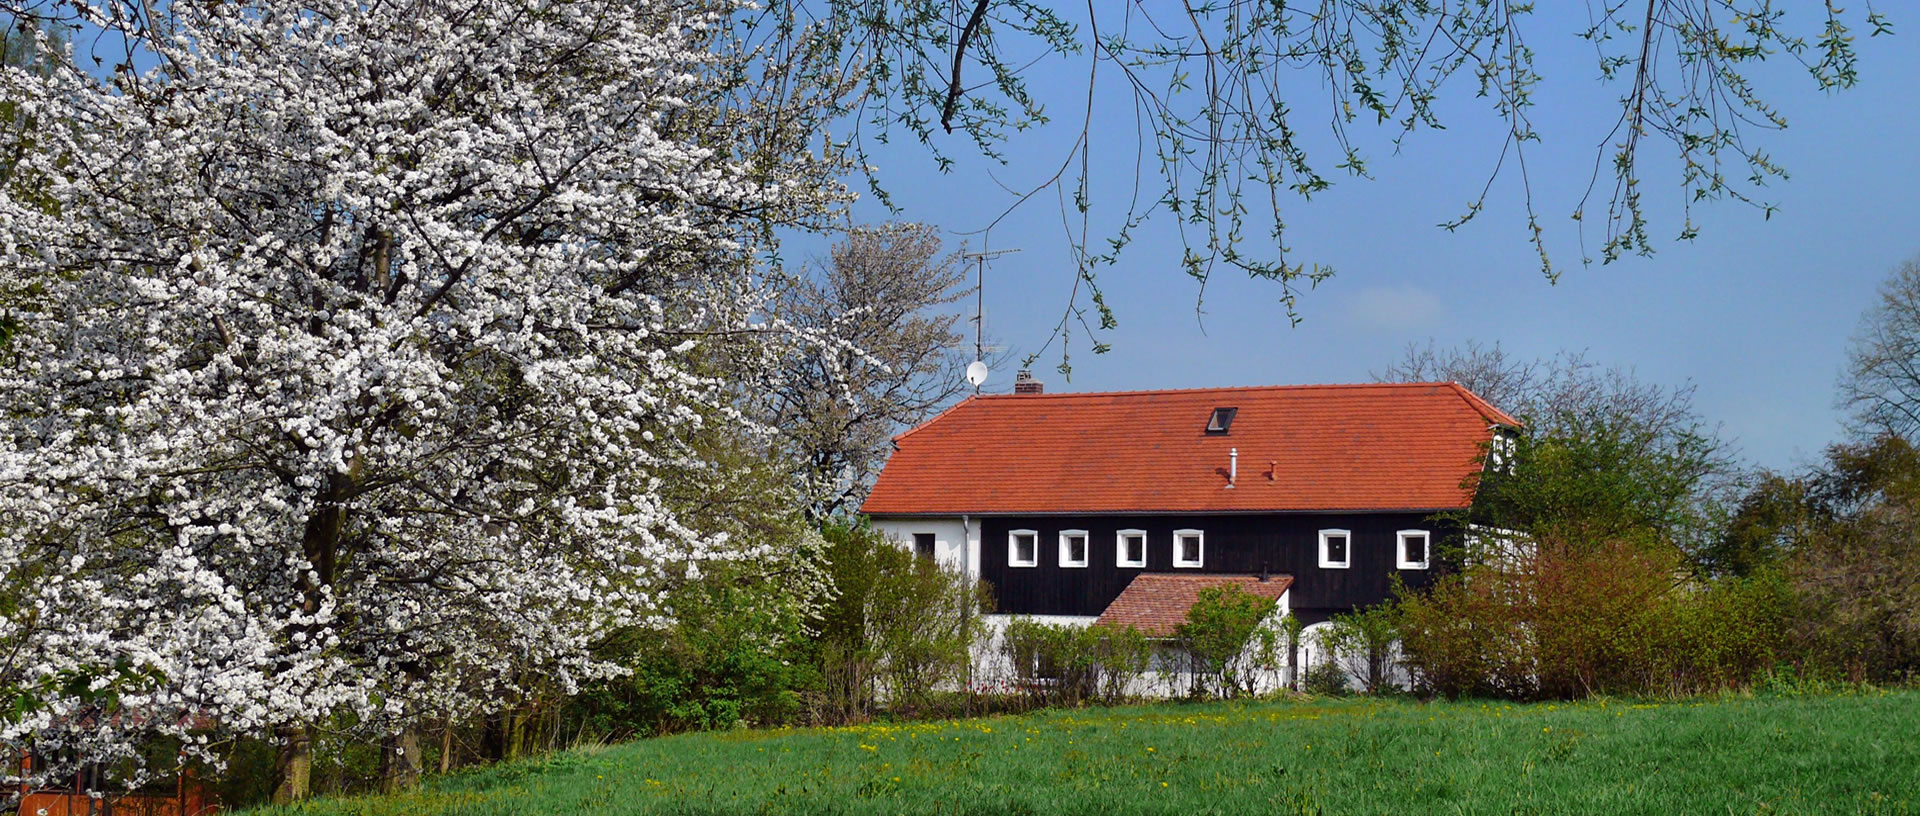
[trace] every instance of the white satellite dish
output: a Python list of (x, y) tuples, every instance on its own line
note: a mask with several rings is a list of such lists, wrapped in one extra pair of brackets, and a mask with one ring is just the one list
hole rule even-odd
[(989, 375), (989, 367), (982, 361), (976, 360), (967, 366), (965, 376), (968, 383), (977, 388), (985, 383)]

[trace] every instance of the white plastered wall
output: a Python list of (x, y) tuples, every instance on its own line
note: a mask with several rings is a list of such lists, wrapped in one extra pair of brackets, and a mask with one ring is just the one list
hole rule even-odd
[(964, 569), (970, 575), (977, 578), (979, 573), (979, 522), (977, 518), (959, 517), (895, 517), (871, 519), (874, 527), (902, 547), (911, 550), (916, 533), (932, 533), (935, 537), (935, 560), (943, 566), (954, 569)]

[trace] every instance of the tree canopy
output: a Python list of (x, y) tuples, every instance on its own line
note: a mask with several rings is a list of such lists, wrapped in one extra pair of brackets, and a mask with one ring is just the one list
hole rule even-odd
[(564, 686), (614, 670), (588, 649), (602, 632), (659, 620), (662, 583), (755, 551), (676, 510), (665, 486), (719, 485), (728, 475), (702, 429), (746, 425), (732, 390), (765, 355), (725, 349), (781, 335), (762, 261), (774, 228), (823, 226), (845, 200), (843, 160), (812, 137), (840, 88), (782, 74), (790, 67), (726, 33), (737, 7), (726, 2), (309, 2), (98, 4), (77, 0), (22, 9), (124, 40), (132, 57), (101, 75), (81, 66), (0, 72), (0, 94), (35, 125), (17, 170), (43, 181), (44, 199), (0, 189), (0, 297), (15, 322), (0, 374), (0, 578), (6, 590), (0, 683), (11, 695), (0, 741), (80, 762), (131, 758), (142, 736), (173, 735), (202, 751), (212, 735), (280, 733), (297, 753), (304, 729), (336, 715), (373, 734), (401, 733), (428, 715), (467, 715), (499, 705), (531, 678)]

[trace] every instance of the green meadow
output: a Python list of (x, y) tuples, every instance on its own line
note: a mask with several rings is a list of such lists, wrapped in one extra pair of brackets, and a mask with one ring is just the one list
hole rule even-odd
[(1489, 814), (1920, 813), (1920, 691), (1872, 691), (1817, 697), (1739, 697), (1677, 702), (1594, 701), (1570, 704), (1438, 703), (1372, 699), (1296, 702), (1177, 704), (1064, 711), (970, 720), (693, 734), (576, 751), (434, 779), (410, 795), (314, 801), (297, 808), (251, 812), (316, 816), (408, 814), (952, 814), (1229, 814), (1460, 813)]

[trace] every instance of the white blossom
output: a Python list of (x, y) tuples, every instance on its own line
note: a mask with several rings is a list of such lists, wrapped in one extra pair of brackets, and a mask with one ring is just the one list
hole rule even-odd
[(0, 743), (69, 747), (90, 760), (129, 756), (138, 738), (206, 729), (259, 735), (349, 712), (371, 728), (483, 710), (512, 695), (529, 672), (565, 687), (609, 672), (586, 648), (608, 628), (659, 621), (656, 581), (668, 566), (690, 573), (731, 545), (682, 524), (662, 501), (661, 485), (701, 473), (685, 435), (711, 422), (733, 422), (724, 361), (701, 338), (735, 334), (767, 318), (753, 270), (773, 227), (821, 223), (846, 199), (832, 145), (773, 131), (796, 99), (744, 91), (737, 74), (767, 69), (725, 36), (727, 4), (641, 0), (423, 0), (393, 3), (291, 0), (164, 4), (152, 26), (82, 0), (68, 9), (144, 48), (151, 71), (0, 73), (0, 93), (35, 123), (35, 143), (0, 196), (0, 305), (18, 325), (0, 364), (0, 578), (14, 602), (0, 614), (0, 643), (12, 656), (0, 688), (27, 690), (39, 705), (0, 723)]

